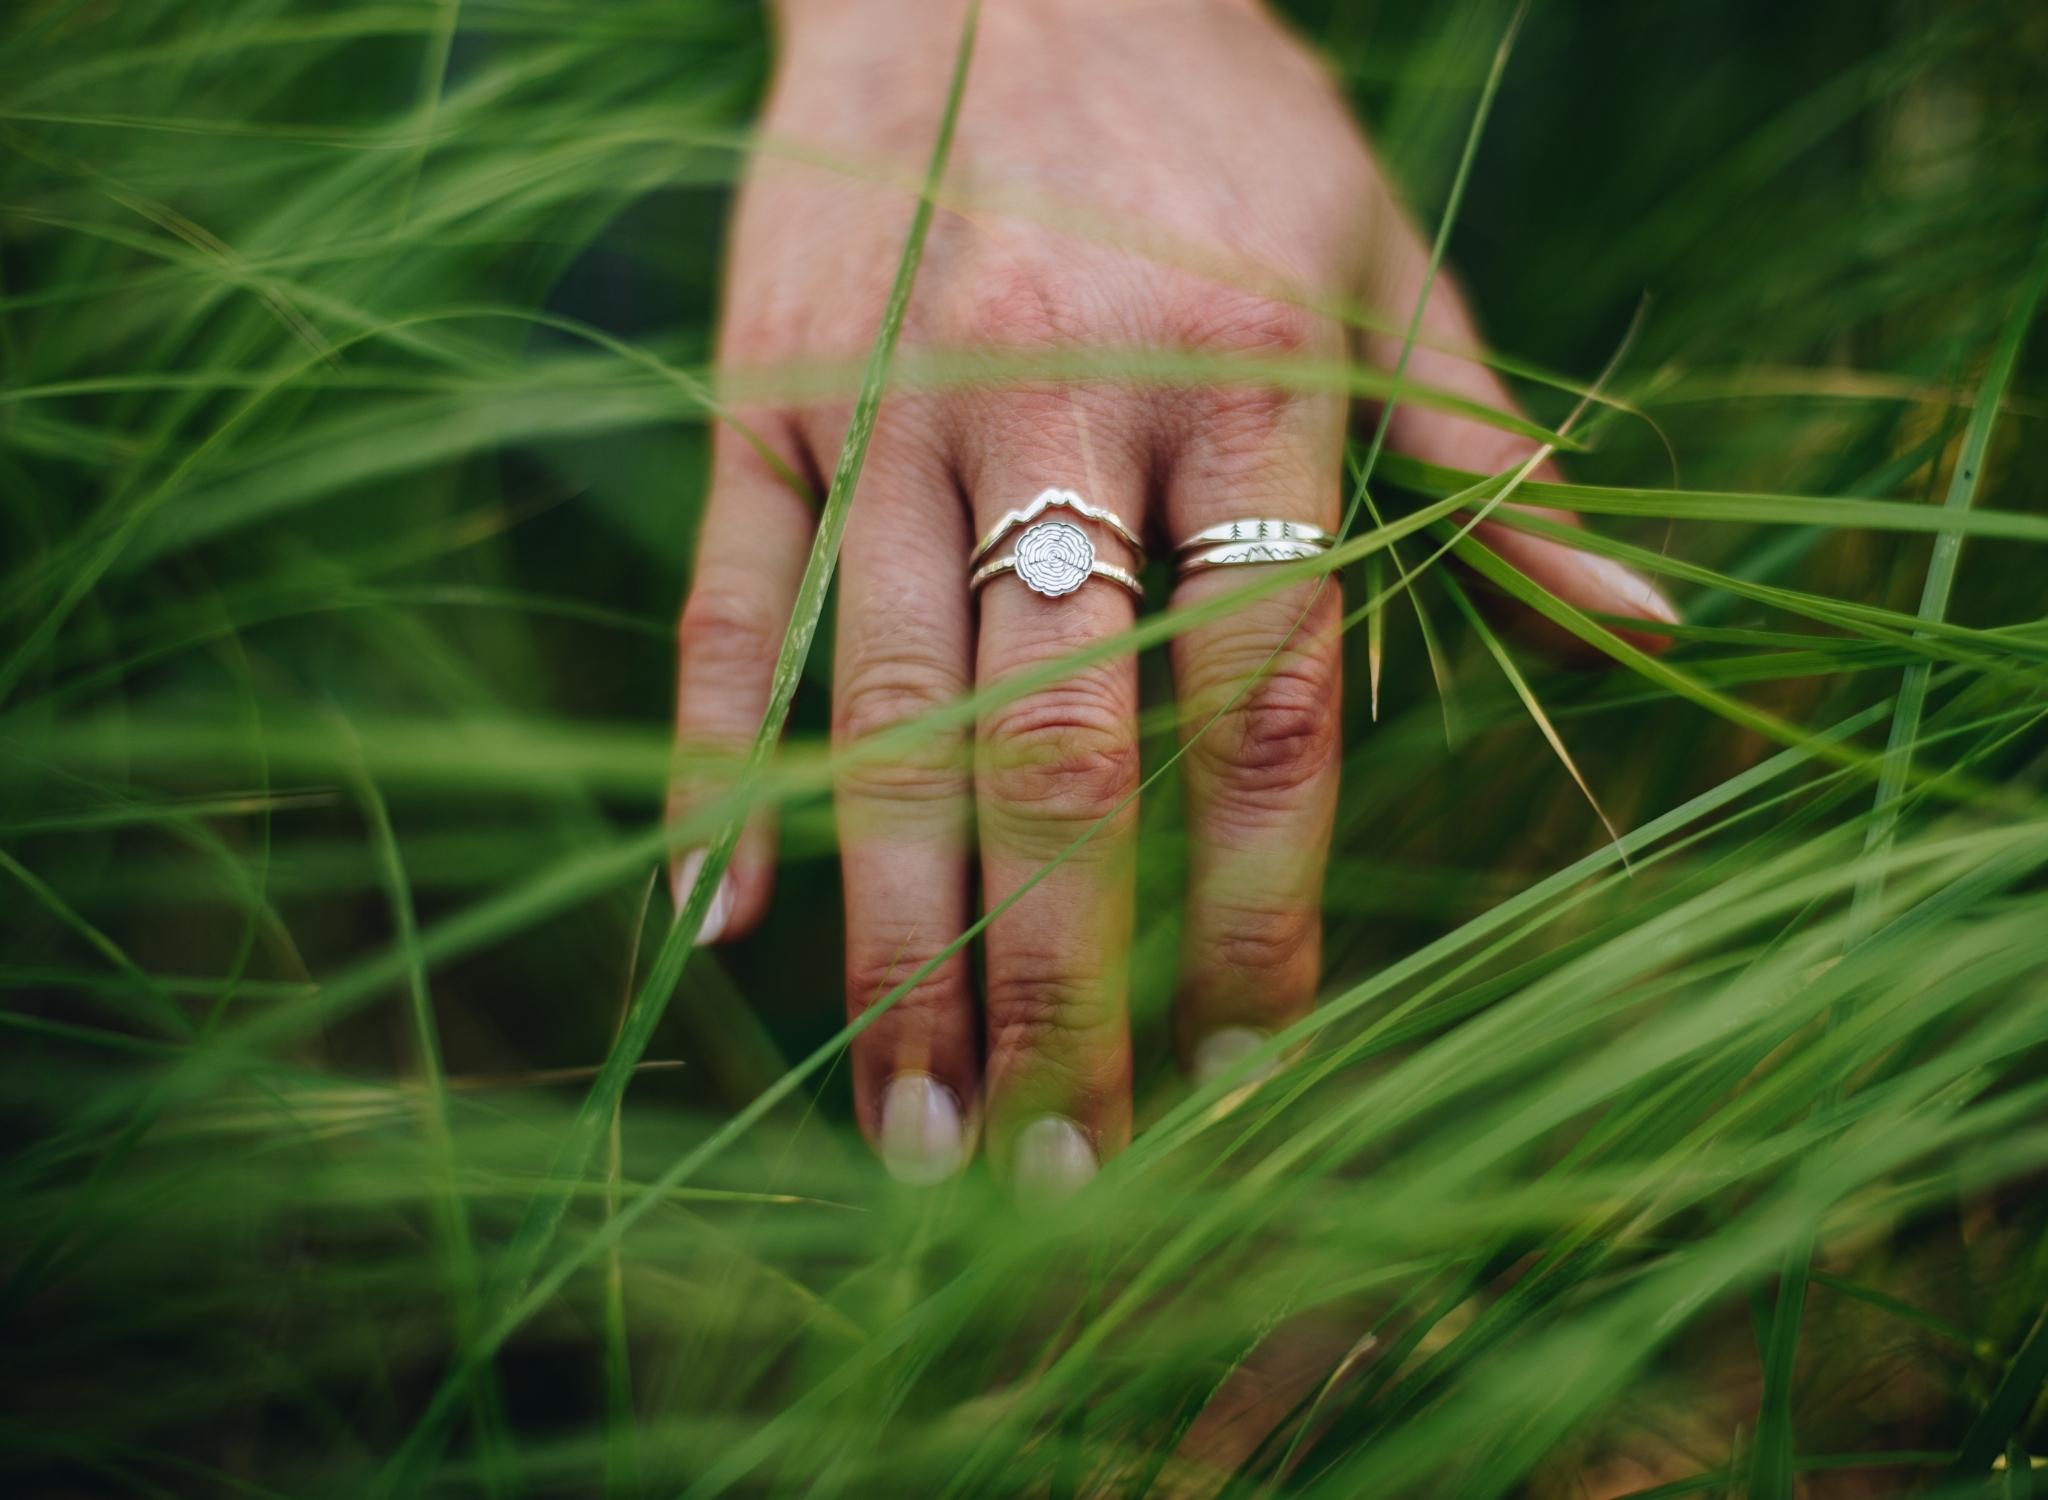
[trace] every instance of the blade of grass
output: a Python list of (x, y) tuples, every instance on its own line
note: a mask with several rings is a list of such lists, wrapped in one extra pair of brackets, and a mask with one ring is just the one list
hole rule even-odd
[[(1932, 508), (1914, 501), (1730, 491), (1601, 486), (1553, 480), (1531, 481), (1523, 484), (1523, 498), (1532, 504), (1580, 513), (1770, 526), (1804, 526), (1963, 536), (2037, 543), (2048, 542), (2048, 516), (2009, 510), (1956, 510)], [(1382, 461), (1391, 481), (1425, 495), (1439, 495), (1464, 488), (1482, 477), (1389, 452)]]
[(1986, 1406), (1970, 1428), (1948, 1471), (1948, 1477), (1960, 1482), (1979, 1481), (1997, 1458), (2015, 1440), (2048, 1379), (2048, 1311), (2042, 1312), (2025, 1341), (2006, 1366)]
[[(764, 766), (779, 739), (821, 616), (852, 500), (887, 383), (890, 367), (931, 221), (935, 190), (944, 173), (964, 92), (978, 20), (979, 0), (970, 0), (957, 46), (948, 92), (926, 175), (831, 484), (773, 676), (769, 703), (749, 760), (750, 772)], [(600, 1071), (583, 1102), (549, 1173), (568, 1183), (580, 1177), (671, 997), (743, 826), (735, 819), (715, 838)], [(553, 1238), (569, 1205), (569, 1194), (558, 1190), (536, 1195), (503, 1257), (500, 1283), (516, 1305)], [(428, 1445), (438, 1440), (436, 1406), (430, 1405), (380, 1476), (379, 1493), (403, 1486)], [(466, 1386), (474, 1371), (477, 1343), (467, 1343), (456, 1364)]]
[(1384, 634), (1383, 559), (1376, 552), (1366, 560), (1367, 587), (1370, 597), (1366, 610), (1367, 620), (1367, 641), (1370, 717), (1373, 722), (1378, 722)]
[[(635, 1427), (628, 1326), (624, 1290), (624, 1266), (621, 1248), (615, 1243), (605, 1260), (603, 1327), (607, 1401), (606, 1424), (606, 1495), (622, 1497), (637, 1495), (641, 1486)], [(617, 1216), (623, 1179), (623, 1102), (615, 1104), (608, 1134), (603, 1209), (606, 1219)], [(655, 868), (643, 886), (627, 949), (628, 958), (614, 1042), (632, 1001), (637, 960), (650, 903), (661, 872)]]
[[(397, 934), (397, 947), (405, 965), (415, 1058), (424, 1097), (419, 1112), (429, 1156), (438, 1177), (432, 1197), (438, 1239), (446, 1261), (445, 1273), (452, 1297), (454, 1336), (463, 1343), (474, 1336), (482, 1313), (483, 1274), (460, 1185), (462, 1171), (449, 1121), (447, 1086), (436, 1019), (409, 880), (385, 799), (361, 760), (360, 745), (351, 726), (337, 715), (336, 729), (356, 759), (355, 793), (370, 827), (371, 843)], [(511, 1458), (501, 1398), (493, 1370), (486, 1369), (470, 1389), (472, 1415), (481, 1448), (486, 1492), (499, 1497), (511, 1491)]]
[[(1629, 863), (1614, 825), (1601, 807), (1535, 695), (1494, 631), (1486, 624), (1457, 580), (1447, 570), (1439, 570), (1439, 578), (1458, 609), (1463, 613), (1551, 747), (1593, 809), (1614, 842), (1625, 870)], [(1619, 369), (1640, 330), (1647, 304), (1642, 301), (1604, 367), (1559, 428), (1560, 435), (1570, 433)], [(1546, 446), (1517, 470), (1517, 482), (1550, 456)], [(1506, 483), (1491, 498), (1481, 514), (1489, 512), (1513, 491)], [(1380, 523), (1380, 514), (1368, 494), (1366, 501), (1376, 525)], [(1411, 588), (1410, 596), (1421, 613), (1420, 599)], [(1399, 555), (1390, 547), (1397, 568), (1401, 567)], [(1436, 562), (1442, 555), (1441, 550), (1429, 561)], [(1403, 584), (1409, 582), (1404, 569)], [(1447, 730), (1449, 708), (1446, 700)]]
[[(855, 489), (888, 380), (890, 367), (932, 216), (933, 194), (943, 175), (966, 82), (979, 7), (971, 4), (960, 37), (941, 121), (927, 167), (926, 188), (917, 205), (825, 504), (772, 680), (769, 704), (749, 757), (744, 777), (758, 776), (778, 743), (822, 614)], [(671, 996), (740, 834), (741, 821), (735, 817), (712, 840), (699, 873), (621, 1027), (617, 1041), (583, 1103), (556, 1165), (565, 1181), (579, 1175)], [(542, 1199), (534, 1203), (507, 1253), (510, 1286), (521, 1288), (552, 1237), (565, 1204)]]
[(1596, 798), (1551, 720), (1497, 635), (1488, 625), (1455, 578), (1445, 572), (1439, 581), (1486, 648), (1545, 739), (1605, 828), (1624, 867), (1628, 868), (1628, 859), (1617, 829)]
[(1382, 403), (1366, 455), (1357, 467), (1353, 496), (1339, 529), (1340, 542), (1350, 534), (1379, 461), (1431, 294), (1447, 250), (1448, 242), (1513, 45), (1528, 8), (1525, 0), (1516, 7), (1497, 45), (1468, 128), (1439, 223), (1393, 373), (1391, 388)]
[[(1750, 1484), (1751, 1500), (1791, 1500), (1797, 1441), (1793, 1405), (1798, 1345), (1818, 1230), (1814, 1225), (1788, 1249), (1764, 1356), (1763, 1383)], [(1877, 779), (1874, 816), (1865, 836), (1864, 865), (1853, 899), (1852, 945), (1867, 935), (1883, 892), (1883, 855), (1890, 849), (1926, 702), (1930, 671), (1927, 663), (1915, 662), (1904, 673)], [(2044, 237), (2033, 265), (1990, 358), (1964, 437), (1942, 510), (1956, 517), (1972, 510), (1995, 422), (2023, 340), (2048, 285), (2048, 237)], [(1944, 621), (1962, 543), (1962, 532), (1949, 529), (1936, 535), (1918, 613), (1923, 623)], [(1993, 1415), (1996, 1396), (1972, 1431), (1977, 1446), (1966, 1443), (1951, 1472), (1961, 1472), (1966, 1462), (1984, 1468), (2001, 1451), (2018, 1414), (2001, 1430)], [(1816, 1106), (1825, 1113), (1840, 1101), (1839, 1081)], [(2041, 1378), (2037, 1372), (2021, 1403), (2029, 1404)]]
[[(1951, 516), (1972, 512), (1992, 433), (2026, 333), (2032, 324), (2048, 282), (2048, 235), (2044, 235), (2036, 260), (1990, 358), (1963, 439), (1942, 511)], [(1921, 661), (1906, 668), (1891, 726), (1876, 795), (1876, 817), (1867, 835), (1866, 850), (1880, 853), (1893, 837), (1928, 691), (1929, 665)], [(1917, 613), (1921, 622), (1937, 624), (1945, 621), (1963, 539), (1961, 531), (1948, 530), (1936, 535)]]

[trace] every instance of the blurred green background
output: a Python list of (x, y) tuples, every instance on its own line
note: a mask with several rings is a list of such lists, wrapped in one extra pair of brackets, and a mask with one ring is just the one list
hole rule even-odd
[[(2048, 1353), (2041, 1068), (2048, 1031), (2048, 805), (2042, 800), (2048, 347), (2017, 343), (2039, 291), (2048, 200), (2048, 12), (2033, 4), (1534, 4), (1518, 32), (1450, 241), (1450, 257), (1533, 414), (1558, 423), (1642, 318), (1569, 476), (1600, 533), (1680, 563), (1677, 674), (1556, 669), (1514, 650), (1534, 714), (1434, 568), (1381, 604), (1386, 682), (1370, 718), (1364, 622), (1348, 636), (1347, 765), (1330, 885), (1325, 1023), (1300, 1058), (1248, 1099), (1188, 1098), (1167, 1042), (1181, 872), (1172, 768), (1147, 796), (1134, 986), (1141, 1142), (1121, 1173), (1065, 1211), (1018, 1215), (979, 1173), (937, 1194), (889, 1185), (852, 1129), (842, 1068), (789, 1074), (841, 1027), (837, 869), (829, 804), (789, 781), (776, 905), (759, 936), (689, 960), (601, 1149), (563, 1180), (559, 1148), (670, 923), (658, 866), (674, 637), (705, 475), (705, 386), (725, 215), (772, 54), (758, 7), (700, 1), (11, 0), (0, 21), (0, 880), (0, 1129), (0, 1488), (23, 1495), (176, 1494), (2026, 1494)], [(1421, 223), (1439, 222), (1510, 7), (1359, 0), (1290, 10), (1341, 77)], [(828, 719), (829, 612), (790, 720), (787, 765), (815, 773)], [(1923, 605), (1937, 506), (1965, 535), (1951, 601)], [(1390, 513), (1445, 487), (1389, 461), (1373, 490)], [(1628, 870), (1535, 717), (1543, 716), (1629, 845)], [(1394, 574), (1379, 553), (1344, 582), (1359, 613)], [(1929, 687), (1923, 719), (1896, 706), (1916, 671)], [(745, 1131), (714, 1132), (780, 1085)]]

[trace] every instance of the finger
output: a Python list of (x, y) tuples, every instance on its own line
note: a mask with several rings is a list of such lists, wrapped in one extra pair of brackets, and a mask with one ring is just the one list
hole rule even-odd
[[(1188, 894), (1176, 1023), (1183, 1060), (1198, 1081), (1227, 1070), (1313, 1006), (1320, 976), (1322, 883), (1336, 804), (1340, 735), (1340, 594), (1333, 581), (1303, 581), (1178, 635), (1172, 647), (1181, 722), (1190, 739), (1182, 765), (1189, 820)], [(1229, 521), (1275, 519), (1335, 527), (1344, 412), (1341, 402), (1264, 390), (1227, 390), (1191, 397), (1181, 446), (1170, 467), (1165, 496), (1168, 536), (1177, 540)], [(1244, 587), (1256, 574), (1251, 566), (1191, 570), (1175, 587), (1174, 606), (1181, 609)], [(1335, 325), (1310, 323), (1291, 343), (1342, 347)]]
[[(1625, 565), (1549, 538), (1531, 535), (1489, 520), (1476, 527), (1473, 535), (1549, 592), (1584, 610), (1657, 624), (1677, 623), (1677, 611), (1653, 584)], [(1445, 390), (1503, 412), (1520, 414), (1514, 398), (1489, 365), (1452, 351), (1480, 349), (1484, 345), (1462, 295), (1447, 275), (1437, 275), (1406, 370), (1412, 383)], [(1463, 416), (1408, 402), (1396, 405), (1387, 433), (1389, 444), (1429, 463), (1485, 474), (1499, 473), (1523, 464), (1537, 448), (1532, 440)], [(1427, 268), (1427, 252), (1403, 217), (1390, 214), (1387, 240), (1373, 257), (1377, 285), (1368, 292), (1369, 304), (1406, 313), (1419, 297)], [(1374, 334), (1365, 341), (1365, 358), (1386, 368), (1394, 369), (1404, 340), (1398, 335)], [(1538, 622), (1532, 632), (1563, 655), (1584, 655), (1582, 644)], [(1651, 630), (1622, 630), (1616, 633), (1644, 650), (1664, 650), (1671, 638)], [(1575, 513), (1527, 505), (1533, 514), (1577, 526)], [(1555, 481), (1563, 477), (1548, 460), (1533, 471), (1532, 479)]]
[[(733, 775), (750, 751), (768, 706), (774, 669), (809, 552), (813, 523), (810, 508), (763, 453), (732, 427), (721, 425), (713, 440), (713, 480), (698, 541), (694, 578), (680, 618), (676, 732), (679, 769), (670, 786), (669, 811), (672, 822), (706, 808), (731, 789)], [(767, 817), (757, 814), (749, 820), (696, 938), (702, 944), (740, 936), (757, 924), (767, 907), (773, 879), (774, 839)], [(687, 899), (706, 855), (701, 845), (680, 850), (671, 863), (671, 888), (678, 907)], [(800, 453), (793, 433), (771, 418), (749, 425), (782, 463), (794, 469)]]
[[(1125, 966), (1132, 922), (1137, 754), (1135, 661), (1127, 655), (1081, 668), (985, 712), (978, 726), (976, 785), (985, 903), (993, 909), (1017, 893), (1085, 832), (1093, 836), (995, 918), (986, 933), (987, 1059), (984, 1084), (992, 1165), (1027, 1194), (1057, 1195), (1075, 1189), (1129, 1139), (1130, 1073)], [(990, 444), (968, 476), (978, 534), (1049, 486), (1072, 489), (1118, 515), (1135, 532), (1141, 527), (1145, 469), (1132, 434), (1110, 425), (1107, 401), (1015, 395), (978, 425)], [(1061, 597), (1044, 597), (1014, 576), (999, 576), (980, 590), (976, 680), (986, 689), (1045, 666), (1133, 624), (1136, 603), (1122, 587), (1094, 576)], [(1104, 561), (1134, 562), (1106, 528), (1056, 510), (1046, 518), (1079, 525)], [(996, 549), (1009, 553), (1021, 532)]]
[[(834, 749), (844, 758), (835, 783), (845, 898), (847, 1007), (854, 1017), (904, 983), (964, 931), (970, 920), (971, 775), (965, 729), (916, 731), (887, 754), (863, 753), (863, 743), (963, 697), (969, 686), (972, 635), (962, 569), (970, 545), (967, 520), (936, 445), (900, 437), (886, 410), (863, 471), (842, 548), (833, 714)], [(919, 1184), (939, 1181), (955, 1173), (971, 1154), (980, 1094), (979, 1038), (967, 954), (948, 956), (854, 1041), (852, 1053), (856, 1108), (864, 1131), (894, 1176)]]

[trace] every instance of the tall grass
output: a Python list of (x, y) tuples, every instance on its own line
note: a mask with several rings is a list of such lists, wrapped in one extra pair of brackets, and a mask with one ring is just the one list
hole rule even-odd
[[(790, 649), (783, 744), (687, 826), (663, 830), (671, 637), (720, 400), (706, 364), (722, 220), (769, 55), (754, 7), (664, 0), (340, 3), (23, 0), (0, 18), (0, 877), (10, 899), (0, 977), (7, 1160), (0, 1167), (0, 1489), (27, 1495), (1413, 1495), (2030, 1493), (2048, 1364), (2048, 836), (2044, 340), (2028, 337), (2048, 265), (2048, 23), (2029, 5), (1532, 7), (1494, 79), (1508, 7), (1302, 4), (1294, 14), (1352, 88), (1389, 170), (1448, 245), (1569, 484), (1433, 470), (1357, 436), (1358, 525), (1318, 571), (1344, 567), (1350, 695), (1323, 1001), (1263, 1085), (1187, 1088), (1167, 1046), (1183, 838), (1171, 707), (1150, 699), (1134, 990), (1140, 1129), (1132, 1150), (1065, 1209), (1018, 1214), (978, 1171), (935, 1192), (890, 1185), (848, 1123), (826, 735), (825, 583), (859, 450), (843, 463)], [(1661, 576), (1687, 618), (1658, 660), (1538, 591), (1458, 529), (1508, 488), (1590, 519), (1589, 545)], [(649, 879), (673, 844), (703, 845), (763, 803), (780, 809), (784, 871), (766, 930), (730, 951), (691, 952)], [(792, 393), (1035, 373), (1201, 382), (1215, 364), (1112, 349), (1027, 371), (891, 356), (886, 326), (866, 368), (766, 371)], [(1606, 672), (1548, 667), (1500, 633), (1483, 595), (1516, 597), (1614, 660)], [(1268, 379), (1386, 395), (1383, 373), (1290, 367)], [(1100, 650), (1157, 649), (1188, 617), (1159, 616)], [(986, 696), (899, 732), (958, 725)], [(1398, 332), (1412, 308), (1352, 310)]]

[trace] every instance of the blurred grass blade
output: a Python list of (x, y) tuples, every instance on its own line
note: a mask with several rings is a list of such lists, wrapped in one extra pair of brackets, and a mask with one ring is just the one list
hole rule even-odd
[[(1950, 516), (1972, 511), (1990, 446), (1991, 435), (2017, 363), (2022, 342), (2033, 323), (2048, 281), (2048, 233), (2044, 233), (2039, 253), (1990, 358), (1955, 463), (1943, 509)], [(1867, 837), (1866, 850), (1880, 853), (1892, 840), (1926, 701), (1930, 668), (1925, 662), (1909, 664), (1903, 677), (1876, 791), (1876, 814)], [(1950, 530), (1936, 535), (1917, 613), (1922, 623), (1937, 624), (1945, 621), (1963, 539), (1962, 532)], [(1867, 905), (1874, 895), (1859, 890), (1859, 903)]]
[(1517, 35), (1527, 12), (1527, 0), (1520, 0), (1496, 46), (1471, 119), (1432, 243), (1430, 253), (1394, 366), (1391, 389), (1381, 404), (1365, 456), (1356, 466), (1352, 497), (1340, 527), (1340, 537), (1348, 537), (1375, 475), (1403, 383), (1482, 139)]
[[(765, 765), (778, 742), (822, 614), (855, 489), (887, 383), (890, 366), (931, 221), (936, 188), (944, 173), (964, 92), (978, 17), (978, 3), (970, 3), (962, 26), (940, 123), (919, 197), (798, 592), (796, 603), (775, 667), (768, 706), (750, 757), (750, 773)], [(659, 1022), (739, 838), (742, 822), (735, 818), (711, 842), (697, 878), (679, 910), (550, 1171), (556, 1180), (571, 1183), (581, 1176)], [(498, 1280), (503, 1301), (517, 1302), (553, 1239), (570, 1202), (566, 1191), (537, 1194), (508, 1248)], [(380, 1489), (403, 1484), (410, 1464), (437, 1436), (437, 1419), (446, 1406), (432, 1403), (385, 1473)], [(473, 1379), (472, 1343), (456, 1367), (458, 1384)]]
[[(1766, 1346), (1751, 1487), (1753, 1500), (1792, 1500), (1797, 1440), (1793, 1401), (1797, 1357), (1815, 1241), (1811, 1230), (1788, 1250)], [(1876, 921), (1885, 874), (1881, 856), (1890, 849), (1925, 705), (1930, 668), (1917, 661), (1905, 668), (1877, 778), (1874, 815), (1866, 834), (1862, 867), (1854, 897), (1851, 944), (1863, 941)], [(1943, 508), (1950, 515), (1968, 513), (1974, 501), (1994, 425), (2024, 339), (2048, 284), (2048, 235), (2044, 235), (2036, 259), (1993, 351), (1964, 435)], [(1940, 623), (1945, 619), (1963, 535), (1951, 529), (1935, 536), (1918, 612), (1921, 622)], [(1988, 1409), (1965, 1443), (1956, 1468), (1968, 1461), (1984, 1467), (2002, 1449), (2016, 1416), (1994, 1438), (1987, 1429), (2001, 1425)], [(1816, 1107), (1833, 1109), (1843, 1086), (1837, 1080)], [(2037, 1371), (2023, 1403), (2030, 1403), (2041, 1378)]]
[(1384, 624), (1383, 559), (1376, 552), (1366, 560), (1366, 584), (1369, 595), (1367, 610), (1368, 643), (1367, 647), (1370, 711), (1370, 718), (1378, 722), (1383, 653)]

